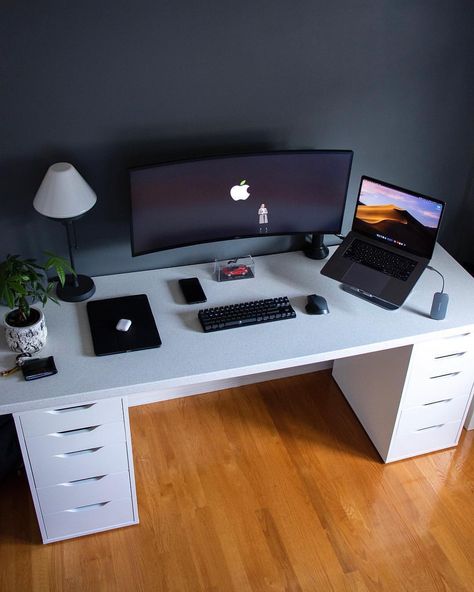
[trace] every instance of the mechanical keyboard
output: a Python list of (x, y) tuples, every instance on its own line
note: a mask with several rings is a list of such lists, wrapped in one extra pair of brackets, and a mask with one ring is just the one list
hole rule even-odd
[(356, 239), (350, 245), (343, 257), (347, 257), (356, 262), (367, 266), (386, 274), (401, 280), (406, 281), (413, 270), (416, 266), (416, 261), (396, 254), (390, 251)]
[(209, 332), (226, 329), (293, 318), (295, 318), (296, 314), (287, 297), (277, 297), (275, 298), (265, 299), (211, 308), (201, 309), (197, 315), (204, 331)]

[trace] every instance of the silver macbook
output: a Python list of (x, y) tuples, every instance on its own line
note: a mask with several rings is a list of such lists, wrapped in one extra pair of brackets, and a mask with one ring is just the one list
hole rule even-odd
[(402, 305), (431, 259), (436, 241), (445, 204), (444, 202), (371, 178), (362, 176), (352, 229), (321, 271), (322, 274), (341, 282), (346, 290), (388, 309), (397, 309)]

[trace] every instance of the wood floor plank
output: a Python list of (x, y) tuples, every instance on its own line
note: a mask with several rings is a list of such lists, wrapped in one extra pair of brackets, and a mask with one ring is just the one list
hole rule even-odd
[(0, 589), (4, 592), (30, 591), (253, 592), (469, 591), (474, 585), (474, 431), (463, 433), (459, 447), (385, 466), (327, 371), (129, 409), (130, 411), (140, 525), (42, 546), (24, 473), (11, 476), (0, 485)]

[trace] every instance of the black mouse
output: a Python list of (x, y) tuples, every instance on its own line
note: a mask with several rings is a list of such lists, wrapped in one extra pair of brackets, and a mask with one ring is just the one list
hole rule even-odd
[(324, 297), (314, 294), (312, 294), (307, 297), (306, 312), (309, 314), (318, 314), (316, 315), (324, 314), (328, 314), (329, 312), (328, 306), (326, 301)]

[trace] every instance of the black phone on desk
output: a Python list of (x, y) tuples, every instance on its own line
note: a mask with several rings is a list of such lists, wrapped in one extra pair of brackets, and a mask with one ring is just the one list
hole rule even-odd
[(181, 279), (180, 278), (179, 283), (180, 287), (187, 304), (203, 303), (207, 301), (207, 299), (199, 280), (197, 277)]

